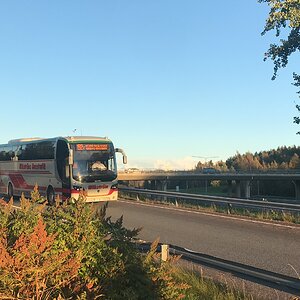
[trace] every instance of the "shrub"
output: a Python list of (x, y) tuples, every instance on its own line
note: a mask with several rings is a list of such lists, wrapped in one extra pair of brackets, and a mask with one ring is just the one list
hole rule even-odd
[(180, 299), (187, 285), (181, 284), (175, 278), (173, 269), (169, 263), (161, 263), (154, 253), (158, 243), (154, 243), (152, 249), (146, 256), (139, 253), (132, 242), (137, 236), (139, 229), (128, 230), (123, 225), (123, 217), (113, 222), (110, 217), (106, 217), (107, 204), (94, 213), (92, 205), (85, 203), (83, 195), (77, 200), (61, 203), (58, 198), (55, 205), (51, 206), (40, 204), (43, 200), (36, 187), (30, 200), (22, 196), (20, 202), (20, 209), (14, 209), (12, 198), (7, 204), (4, 200), (0, 200), (0, 298), (13, 299), (95, 299), (99, 298), (108, 299)]

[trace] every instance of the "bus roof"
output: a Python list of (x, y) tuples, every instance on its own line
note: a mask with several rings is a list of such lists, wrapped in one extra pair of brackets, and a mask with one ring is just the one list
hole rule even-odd
[(9, 144), (24, 143), (34, 141), (41, 140), (44, 138), (35, 137), (33, 138), (25, 138), (15, 139), (8, 141), (8, 145)]
[(107, 142), (111, 143), (111, 139), (110, 141), (107, 137), (84, 136), (67, 136), (69, 137), (65, 137), (45, 138), (41, 138), (37, 137), (31, 138), (23, 138), (10, 140), (8, 143), (9, 145), (16, 144), (24, 144), (36, 141), (50, 141), (48, 140), (54, 141), (59, 139), (63, 139), (70, 143), (75, 143), (98, 142)]
[(74, 143), (83, 142), (81, 143), (88, 142), (112, 142), (107, 137), (103, 137), (87, 136), (70, 136), (68, 137), (63, 137), (70, 143)]

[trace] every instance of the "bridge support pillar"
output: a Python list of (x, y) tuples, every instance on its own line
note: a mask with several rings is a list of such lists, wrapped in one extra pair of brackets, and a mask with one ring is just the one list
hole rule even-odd
[(295, 198), (296, 200), (300, 200), (300, 182), (299, 180), (295, 180), (294, 182), (293, 180), (293, 183), (295, 187)]
[(228, 197), (232, 197), (233, 195), (233, 189), (232, 180), (227, 180), (228, 188), (228, 192), (227, 193)]
[(250, 180), (246, 180), (248, 181), (245, 181), (245, 198), (248, 199), (250, 198), (251, 194), (251, 184)]
[(154, 190), (156, 190), (157, 186), (157, 184), (156, 180), (151, 180), (150, 183), (150, 188)]
[(163, 180), (161, 183), (162, 189), (163, 191), (167, 191), (167, 180)]
[(235, 180), (235, 184), (236, 188), (235, 191), (235, 195), (237, 198), (241, 198), (241, 184), (240, 180)]
[[(154, 183), (154, 189), (157, 190), (166, 191), (167, 189), (167, 180), (155, 180)], [(152, 184), (151, 185), (152, 187)]]

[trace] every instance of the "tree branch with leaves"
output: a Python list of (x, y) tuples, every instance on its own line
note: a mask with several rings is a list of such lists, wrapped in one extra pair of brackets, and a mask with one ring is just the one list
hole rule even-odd
[[(289, 58), (293, 53), (300, 51), (300, 0), (259, 0), (260, 3), (267, 3), (270, 9), (262, 35), (265, 35), (267, 32), (275, 30), (276, 34), (276, 37), (287, 36), (284, 38), (280, 39), (277, 44), (271, 44), (268, 50), (265, 54), (264, 60), (270, 59), (273, 60), (274, 66), (274, 72), (272, 78), (272, 80), (276, 79), (278, 70), (287, 66)], [(300, 75), (293, 73), (294, 85), (299, 88), (300, 86)], [(300, 124), (300, 117), (294, 117), (294, 123)], [(300, 112), (300, 106), (296, 105), (297, 110)], [(300, 90), (296, 93), (300, 94)]]

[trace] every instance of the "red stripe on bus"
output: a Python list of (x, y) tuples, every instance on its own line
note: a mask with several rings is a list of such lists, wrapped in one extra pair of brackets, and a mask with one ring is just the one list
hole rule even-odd
[(116, 189), (110, 189), (109, 193), (107, 194), (110, 195), (113, 193), (119, 191)]
[[(22, 190), (27, 191), (33, 191), (33, 190), (35, 186), (31, 185), (27, 185), (27, 187), (26, 188), (18, 187), (13, 190), (20, 191), (24, 191)], [(43, 186), (42, 186), (38, 186), (38, 190), (40, 191), (44, 191), (48, 188)]]
[[(31, 192), (34, 188), (34, 185), (28, 185), (23, 176), (21, 175), (23, 174), (9, 174), (9, 177), (11, 181), (12, 182), (15, 189), (24, 190), (31, 190)], [(45, 191), (47, 188), (43, 186), (40, 186), (38, 187), (40, 191)]]
[(14, 188), (29, 189), (32, 187), (30, 186), (26, 183), (26, 182), (24, 178), (21, 174), (9, 174), (9, 177), (13, 184)]

